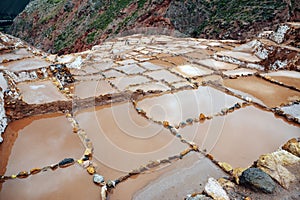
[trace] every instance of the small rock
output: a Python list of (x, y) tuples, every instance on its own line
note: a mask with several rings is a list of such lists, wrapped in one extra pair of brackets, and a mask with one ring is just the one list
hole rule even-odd
[(226, 192), (218, 182), (213, 178), (209, 178), (208, 181), (208, 183), (206, 184), (204, 189), (205, 193), (212, 197), (213, 199), (218, 200), (230, 200)]
[(206, 117), (202, 112), (199, 116), (199, 120), (202, 121), (206, 119)]
[(95, 168), (93, 166), (89, 166), (87, 169), (87, 172), (91, 175), (93, 175), (95, 172)]
[(86, 168), (90, 166), (91, 162), (88, 160), (85, 161), (84, 160), (82, 164), (83, 168)]
[(179, 125), (180, 127), (184, 127), (188, 124), (184, 121), (183, 121), (182, 122), (181, 121)]
[(242, 174), (244, 170), (245, 172), (246, 168), (236, 168), (234, 169), (233, 170), (232, 174), (235, 179), (236, 183), (239, 184), (239, 178)]
[(75, 163), (73, 162), (75, 162), (73, 158), (65, 158), (64, 160), (60, 161), (58, 165), (60, 165), (58, 166), (62, 168), (63, 167), (67, 167), (73, 164)]
[(218, 162), (218, 164), (225, 172), (230, 173), (231, 173), (231, 172), (233, 169), (231, 165), (225, 162)]
[(234, 188), (235, 186), (236, 185), (232, 182), (224, 178), (219, 178), (221, 179), (218, 179), (219, 184), (224, 188)]
[(23, 172), (19, 172), (17, 176), (19, 178), (27, 178), (29, 175), (27, 171), (21, 171)]
[(187, 200), (211, 200), (211, 198), (201, 194), (198, 194), (194, 195), (186, 195), (188, 196), (184, 199)]
[(293, 139), (290, 139), (287, 143), (283, 145), (282, 149), (283, 149), (291, 153), (296, 156), (300, 157), (300, 144), (297, 140), (296, 138), (291, 138)]
[(245, 170), (239, 178), (240, 179), (240, 183), (246, 186), (249, 186), (254, 189), (259, 190), (265, 193), (273, 193), (275, 189), (275, 183), (269, 175), (260, 169), (258, 168), (247, 168), (249, 169)]
[(167, 121), (163, 121), (163, 125), (164, 127), (168, 127), (169, 126), (169, 122)]
[(36, 174), (42, 171), (41, 170), (40, 168), (34, 168), (30, 170), (30, 174)]
[(188, 118), (186, 121), (187, 124), (192, 124), (193, 123), (193, 119), (192, 118)]
[(98, 174), (94, 174), (93, 177), (93, 182), (97, 184), (103, 184), (104, 182), (104, 177)]
[(110, 188), (114, 188), (116, 186), (116, 182), (111, 180), (110, 179), (107, 183), (107, 187)]
[(101, 192), (101, 200), (106, 200), (107, 198), (106, 199), (107, 195), (107, 188), (105, 184), (103, 187), (102, 185)]
[(87, 148), (84, 153), (84, 156), (89, 157), (93, 156), (92, 155), (92, 150), (89, 148)]

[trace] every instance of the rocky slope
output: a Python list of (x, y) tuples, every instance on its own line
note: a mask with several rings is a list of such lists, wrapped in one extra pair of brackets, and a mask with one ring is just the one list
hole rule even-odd
[(30, 43), (47, 51), (61, 54), (80, 51), (88, 49), (92, 46), (116, 35), (125, 35), (134, 33), (163, 34), (179, 36), (184, 36), (201, 37), (215, 39), (244, 39), (254, 35), (259, 31), (275, 29), (275, 24), (288, 21), (300, 21), (300, 16), (299, 11), (300, 5), (299, 1), (293, 0), (266, 0), (262, 1), (214, 0), (209, 1), (203, 0), (164, 0), (107, 0), (103, 1), (97, 0), (33, 0), (26, 8), (15, 20), (11, 28), (10, 33), (25, 40)]

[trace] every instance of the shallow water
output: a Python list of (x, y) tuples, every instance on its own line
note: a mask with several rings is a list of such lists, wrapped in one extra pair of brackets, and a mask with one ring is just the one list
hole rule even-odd
[(214, 60), (215, 59), (206, 59), (197, 61), (195, 61), (199, 64), (210, 68), (216, 70), (230, 70), (234, 69), (238, 67), (238, 65), (228, 63)]
[[(28, 171), (33, 168), (41, 168), (58, 162), (65, 158), (80, 158), (84, 151), (84, 147), (76, 134), (73, 133), (71, 125), (64, 115), (55, 114), (31, 117), (10, 123), (4, 134), (5, 139), (0, 149), (1, 161), (1, 171), (8, 175), (16, 174), (21, 171)], [(75, 195), (81, 196), (85, 192), (73, 191), (74, 187), (79, 188), (83, 187), (87, 184), (91, 183), (90, 179), (83, 177), (84, 171), (75, 166), (67, 169), (58, 169), (55, 171), (40, 172), (39, 174), (33, 175), (25, 179), (8, 180), (2, 184), (2, 189), (0, 193), (0, 199), (50, 199)], [(94, 189), (87, 189), (89, 191)], [(75, 186), (70, 185), (75, 184)]]
[[(140, 174), (137, 178), (131, 178), (124, 182), (118, 185), (118, 186), (113, 192), (110, 196), (111, 199), (181, 199), (189, 193), (198, 192), (203, 188), (205, 183), (210, 176), (217, 178), (225, 176), (225, 174), (209, 160), (197, 153), (192, 152), (183, 159), (177, 161), (158, 170), (153, 171), (149, 173)], [(203, 174), (200, 177), (199, 174)]]
[(16, 60), (29, 57), (33, 56), (33, 54), (25, 49), (26, 48), (19, 48), (21, 49), (14, 50), (11, 52), (4, 54), (0, 54), (0, 63), (1, 63), (5, 60)]
[(55, 87), (53, 83), (50, 81), (35, 81), (37, 82), (20, 83), (16, 86), (21, 90), (21, 95), (24, 101), (29, 104), (35, 104), (48, 103), (50, 102), (67, 100), (67, 99), (63, 94), (59, 92), (57, 87)]
[(299, 89), (300, 89), (300, 78), (295, 78), (283, 76), (273, 76), (275, 77), (270, 76), (275, 80), (281, 82), (284, 84), (289, 86), (293, 86)]
[(236, 102), (242, 102), (242, 100), (232, 96), (228, 95), (213, 88), (205, 86), (206, 87), (200, 87), (196, 90), (187, 90), (169, 94), (158, 96), (146, 98), (138, 102), (138, 107), (142, 109), (146, 112), (148, 117), (158, 121), (167, 121), (173, 125), (178, 125), (182, 121), (184, 121), (189, 118), (198, 118), (201, 112), (208, 116), (215, 114), (221, 111), (221, 109), (226, 108), (233, 106)]
[(144, 73), (144, 74), (149, 76), (154, 79), (158, 81), (163, 80), (164, 80), (170, 83), (173, 82), (177, 82), (183, 80), (183, 79), (167, 70), (163, 69), (164, 70), (161, 70), (149, 72)]
[(78, 113), (76, 117), (81, 126), (86, 132), (89, 137), (93, 142), (95, 148), (94, 153), (94, 158), (106, 165), (114, 169), (121, 171), (129, 171), (138, 167), (141, 165), (149, 162), (147, 161), (161, 159), (176, 154), (188, 147), (186, 144), (181, 143), (179, 139), (173, 136), (167, 129), (144, 118), (135, 111), (131, 103), (114, 104), (112, 107), (100, 107), (95, 109), (91, 109)]
[(19, 200), (19, 199), (30, 200), (35, 200), (72, 199), (79, 199), (77, 200), (89, 199), (93, 200), (100, 199), (100, 187), (97, 187), (92, 181), (92, 177), (87, 174), (86, 170), (77, 165), (76, 165), (63, 169), (58, 169), (54, 171), (37, 174), (24, 179), (12, 180), (6, 181), (3, 185), (2, 191), (0, 193), (0, 199)]
[(126, 74), (135, 74), (142, 73), (146, 70), (142, 68), (135, 64), (129, 64), (131, 65), (126, 65), (118, 67), (116, 68), (118, 69), (125, 73)]
[(12, 71), (20, 71), (36, 69), (44, 67), (47, 67), (51, 65), (52, 64), (48, 62), (43, 59), (39, 58), (30, 58), (26, 59), (4, 63), (3, 66), (5, 66), (7, 68)]
[(99, 80), (97, 81), (83, 81), (76, 84), (75, 83), (74, 89), (75, 87), (74, 95), (82, 99), (90, 97), (96, 97), (102, 95), (110, 94), (115, 93), (118, 91), (112, 87), (107, 81), (103, 80)]
[(249, 53), (233, 51), (221, 51), (217, 53), (217, 55), (224, 56), (226, 56), (234, 58), (239, 60), (242, 61), (253, 63), (261, 61), (260, 60), (260, 59), (254, 55)]
[(199, 66), (195, 65), (181, 65), (172, 69), (172, 71), (173, 71), (183, 76), (183, 77), (190, 78), (200, 76), (211, 74), (213, 71), (204, 67)]
[(260, 100), (265, 104), (270, 107), (275, 107), (295, 100), (299, 100), (300, 98), (300, 92), (295, 91), (275, 84), (271, 83), (260, 78), (255, 77), (251, 76), (252, 77), (246, 77), (235, 79), (228, 79), (224, 80), (224, 83), (226, 87), (235, 89), (249, 94), (255, 97)]
[(208, 153), (212, 154), (218, 161), (226, 162), (230, 164), (234, 167), (246, 167), (251, 165), (260, 155), (274, 151), (291, 138), (300, 136), (300, 127), (286, 123), (286, 122), (279, 118), (275, 118), (273, 113), (260, 110), (252, 106), (250, 107), (243, 108), (228, 114), (224, 117), (215, 117), (211, 120), (200, 123), (196, 123), (191, 126), (187, 126), (179, 130), (180, 134), (187, 139), (196, 142), (202, 149), (206, 149)]
[(151, 80), (143, 76), (137, 75), (135, 76), (120, 77), (113, 79), (109, 81), (114, 85), (120, 90), (124, 90), (128, 88), (129, 86), (138, 84), (142, 84), (150, 81)]

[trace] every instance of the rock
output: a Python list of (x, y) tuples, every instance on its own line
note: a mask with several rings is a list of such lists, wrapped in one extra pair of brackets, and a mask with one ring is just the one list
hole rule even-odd
[(192, 118), (188, 118), (186, 121), (187, 124), (192, 124), (193, 123), (193, 119)]
[(235, 179), (236, 183), (239, 184), (239, 178), (242, 174), (244, 170), (245, 172), (246, 168), (236, 168), (234, 169), (233, 170), (232, 174)]
[(29, 176), (28, 172), (24, 171), (20, 172), (17, 174), (18, 179), (19, 178), (27, 178)]
[(229, 198), (226, 192), (218, 182), (213, 178), (209, 178), (208, 181), (208, 183), (206, 184), (204, 189), (205, 193), (212, 197), (213, 199), (218, 200), (229, 200)]
[(287, 143), (283, 145), (282, 149), (283, 149), (291, 153), (296, 156), (300, 157), (300, 142), (298, 142), (296, 138), (291, 138), (293, 139), (290, 139)]
[(89, 167), (91, 163), (89, 160), (85, 160), (87, 161), (83, 161), (82, 166), (85, 168)]
[(231, 173), (233, 169), (231, 165), (225, 162), (218, 162), (218, 164), (225, 172), (230, 173)]
[(295, 181), (296, 177), (283, 166), (287, 166), (295, 164), (300, 162), (300, 158), (299, 158), (288, 152), (284, 150), (279, 150), (281, 151), (273, 152), (273, 153), (260, 156), (260, 157), (257, 162), (257, 167), (258, 167), (262, 170), (268, 174), (273, 178), (282, 186), (288, 189), (291, 182)]
[(235, 186), (235, 184), (229, 180), (228, 180), (224, 178), (219, 178), (221, 179), (218, 179), (219, 184), (224, 188), (234, 188)]
[(188, 196), (184, 199), (187, 200), (211, 200), (211, 198), (201, 194), (197, 194), (193, 195), (186, 195)]
[(73, 158), (65, 158), (64, 160), (60, 161), (58, 165), (60, 166), (58, 167), (64, 168), (62, 167), (67, 167), (73, 164), (75, 163), (73, 162), (75, 162)]
[(30, 174), (36, 174), (42, 171), (41, 170), (40, 168), (34, 168), (30, 170)]
[(87, 172), (91, 175), (93, 175), (95, 172), (95, 168), (93, 166), (89, 166), (88, 168), (87, 166)]
[(115, 188), (116, 184), (116, 182), (111, 180), (110, 179), (107, 183), (107, 187), (110, 188)]
[(206, 117), (202, 112), (199, 116), (199, 120), (202, 121), (206, 119)]
[(253, 189), (261, 191), (265, 193), (273, 193), (275, 189), (275, 183), (269, 175), (260, 169), (258, 168), (249, 168), (245, 170), (239, 178), (240, 179), (240, 183), (246, 186), (250, 186)]
[(93, 177), (93, 182), (97, 184), (104, 184), (104, 177), (103, 176), (98, 174), (94, 174)]
[(169, 122), (167, 121), (163, 121), (163, 125), (164, 127), (168, 127), (169, 126)]
[(107, 198), (106, 199), (107, 195), (107, 188), (105, 184), (103, 187), (102, 185), (101, 192), (101, 200), (106, 200)]

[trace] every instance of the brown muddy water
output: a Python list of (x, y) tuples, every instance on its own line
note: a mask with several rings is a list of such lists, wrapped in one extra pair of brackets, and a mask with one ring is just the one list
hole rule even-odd
[(92, 97), (96, 97), (102, 95), (111, 94), (117, 92), (107, 81), (103, 80), (100, 80), (96, 81), (83, 81), (75, 84), (74, 89), (75, 89), (74, 93), (74, 97), (75, 96), (82, 99)]
[(31, 58), (14, 61), (8, 63), (4, 63), (3, 66), (7, 68), (11, 71), (20, 71), (36, 69), (44, 67), (47, 67), (52, 64), (51, 63), (46, 61), (43, 59), (37, 57)]
[(219, 161), (230, 163), (233, 167), (249, 167), (260, 155), (272, 152), (274, 151), (291, 138), (300, 136), (300, 126), (287, 123), (283, 119), (275, 117), (273, 113), (264, 111), (261, 110), (252, 106), (248, 106), (248, 107), (240, 109), (228, 114), (224, 117), (215, 117), (211, 120), (200, 123), (196, 123), (191, 126), (187, 126), (179, 130), (180, 134), (187, 139), (196, 143), (203, 149), (214, 156)]
[(201, 191), (203, 189), (206, 182), (209, 177), (219, 178), (227, 175), (210, 161), (210, 160), (197, 153), (192, 152), (183, 159), (170, 164), (163, 167), (150, 173), (144, 173), (139, 175), (135, 178), (132, 178), (118, 185), (118, 187), (109, 195), (111, 199), (182, 199), (188, 194)]
[[(59, 162), (65, 158), (80, 158), (84, 151), (84, 148), (79, 138), (72, 131), (71, 125), (64, 115), (52, 114), (23, 119), (10, 123), (3, 135), (6, 139), (0, 147), (1, 161), (1, 173), (8, 175), (16, 174), (21, 171), (29, 171), (33, 168), (42, 168)], [(0, 194), (0, 199), (51, 199), (59, 197), (74, 196), (81, 195), (79, 191), (71, 192), (75, 187), (70, 186), (75, 183), (76, 188), (84, 187), (84, 182), (90, 182), (82, 176), (85, 172), (76, 166), (70, 170), (62, 169), (58, 169), (55, 171), (40, 172), (39, 174), (33, 175), (25, 179), (8, 180), (2, 184), (2, 188)], [(81, 176), (83, 182), (79, 181)]]
[(166, 129), (161, 126), (150, 121), (138, 114), (131, 103), (120, 103), (112, 106), (86, 110), (76, 114), (76, 118), (81, 126), (86, 132), (88, 136), (93, 142), (95, 148), (94, 151), (94, 158), (100, 162), (116, 170), (127, 172), (137, 168), (141, 165), (146, 164), (151, 160), (163, 159), (176, 154), (186, 149), (188, 146), (175, 137)]
[(253, 76), (249, 77), (245, 77), (236, 79), (228, 79), (224, 80), (224, 83), (226, 87), (235, 89), (251, 95), (262, 101), (263, 103), (269, 107), (274, 107), (279, 106), (282, 104), (286, 104), (292, 101), (299, 100), (300, 98), (300, 92), (295, 91), (269, 82), (260, 78), (259, 78)]
[(59, 92), (58, 88), (50, 81), (37, 81), (35, 82), (25, 82), (17, 84), (17, 86), (20, 90), (21, 91), (21, 95), (24, 101), (29, 104), (39, 104), (52, 102), (57, 101), (62, 101), (67, 100), (67, 99), (63, 94)]
[(200, 87), (196, 90), (187, 90), (174, 93), (167, 94), (159, 96), (155, 96), (150, 98), (146, 98), (138, 102), (137, 107), (142, 109), (146, 112), (148, 117), (154, 120), (159, 121), (167, 121), (173, 125), (177, 125), (181, 122), (186, 120), (189, 118), (197, 118), (202, 113), (208, 116), (221, 112), (222, 109), (230, 107), (239, 102), (243, 102), (243, 101), (235, 97), (226, 94), (220, 91), (208, 86), (203, 86), (205, 87)]

